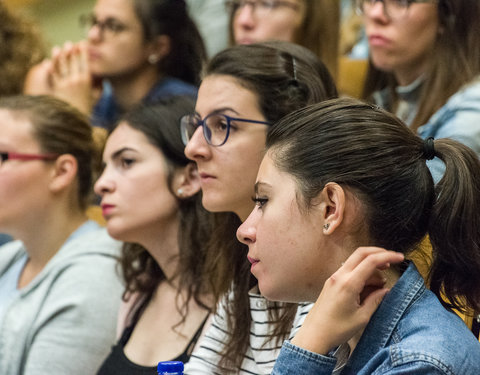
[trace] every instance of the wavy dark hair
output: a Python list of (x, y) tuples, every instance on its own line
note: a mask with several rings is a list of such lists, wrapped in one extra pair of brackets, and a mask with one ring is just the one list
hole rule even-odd
[[(410, 127), (414, 130), (428, 122), (429, 118), (447, 102), (448, 98), (454, 94), (464, 85), (468, 83), (480, 74), (480, 18), (480, 2), (468, 0), (439, 0), (437, 4), (441, 31), (437, 33), (437, 37), (430, 59), (430, 64), (423, 83), (418, 104), (418, 111)], [(363, 97), (370, 99), (374, 91), (388, 88), (393, 101), (389, 110), (393, 111), (396, 104), (395, 88), (397, 83), (393, 75), (376, 69), (370, 61)]]
[[(178, 239), (179, 245), (179, 267), (175, 275), (179, 277), (179, 291), (187, 291), (187, 300), (181, 300), (182, 304), (177, 303), (178, 310), (182, 316), (182, 320), (178, 324), (184, 321), (188, 312), (188, 303), (192, 297), (198, 305), (207, 310), (211, 307), (206, 306), (202, 297), (209, 293), (208, 284), (204, 275), (204, 267), (206, 256), (206, 247), (211, 229), (211, 214), (204, 209), (201, 203), (201, 192), (187, 198), (178, 198), (178, 213), (180, 220), (180, 227)], [(172, 193), (171, 186), (175, 171), (192, 163), (184, 156), (184, 145), (182, 141), (179, 126), (179, 119), (184, 115), (192, 112), (194, 108), (194, 100), (188, 97), (172, 97), (153, 104), (140, 106), (125, 115), (121, 121), (134, 129), (143, 133), (152, 145), (158, 148), (164, 156), (168, 167), (167, 183)], [(136, 243), (124, 243), (120, 261), (122, 273), (127, 286), (122, 299), (127, 300), (132, 293), (137, 292), (144, 296), (145, 301), (149, 300), (160, 283), (166, 280), (165, 274), (148, 250)]]
[(142, 25), (145, 39), (149, 41), (153, 40), (156, 36), (165, 35), (170, 38), (170, 52), (158, 62), (158, 68), (161, 73), (177, 78), (195, 85), (199, 83), (201, 71), (207, 55), (203, 40), (199, 31), (194, 22), (190, 17), (187, 10), (187, 6), (184, 0), (134, 0), (134, 5), (136, 13)]
[[(304, 47), (289, 42), (266, 42), (249, 45), (234, 46), (218, 53), (207, 65), (205, 75), (227, 75), (235, 78), (239, 84), (257, 95), (261, 112), (268, 122), (274, 123), (287, 114), (306, 105), (338, 96), (333, 79), (325, 65), (310, 51)], [(228, 318), (227, 322), (230, 334), (227, 340), (220, 364), (224, 374), (239, 368), (249, 344), (249, 337), (251, 320), (248, 291), (256, 284), (256, 279), (250, 274), (250, 265), (245, 256), (247, 247), (236, 240), (236, 231), (242, 222), (235, 213), (222, 213), (215, 216), (216, 224), (210, 240), (211, 251), (207, 263), (212, 284), (211, 288), (217, 301), (231, 289), (233, 293), (233, 302), (226, 307)], [(290, 332), (297, 305), (271, 302), (269, 308), (272, 333), (266, 340), (275, 340), (280, 343)]]
[[(338, 99), (312, 105), (290, 114), (273, 126), (267, 137), (267, 149), (276, 167), (294, 177), (302, 203), (308, 209), (312, 204), (313, 199), (320, 193), (328, 182), (334, 182), (352, 192), (361, 203), (364, 211), (363, 220), (369, 243), (360, 243), (355, 246), (377, 246), (408, 254), (416, 251), (428, 233), (433, 249), (433, 260), (429, 275), (430, 287), (444, 305), (468, 313), (469, 309), (480, 311), (480, 203), (480, 162), (477, 155), (470, 149), (457, 141), (446, 139), (429, 140), (434, 146), (425, 147), (425, 141), (418, 137), (400, 120), (386, 111), (354, 99)], [(436, 187), (426, 163), (426, 157), (439, 157), (446, 165), (445, 173)]]

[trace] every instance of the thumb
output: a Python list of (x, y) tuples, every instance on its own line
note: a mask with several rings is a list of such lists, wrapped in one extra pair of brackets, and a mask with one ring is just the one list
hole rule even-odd
[(383, 288), (375, 291), (369, 294), (364, 300), (362, 305), (362, 309), (369, 320), (383, 300), (384, 296), (391, 290), (388, 288)]

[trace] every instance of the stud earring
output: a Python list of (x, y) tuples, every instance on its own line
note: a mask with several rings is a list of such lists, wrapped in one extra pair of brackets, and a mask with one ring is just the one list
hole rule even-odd
[(177, 194), (179, 197), (183, 197), (183, 195), (184, 193), (182, 188), (178, 188), (180, 189), (177, 189)]
[(157, 63), (159, 59), (157, 55), (153, 54), (151, 54), (148, 58), (148, 62), (153, 65)]
[(323, 225), (324, 230), (328, 230), (330, 225), (331, 224), (327, 223)]

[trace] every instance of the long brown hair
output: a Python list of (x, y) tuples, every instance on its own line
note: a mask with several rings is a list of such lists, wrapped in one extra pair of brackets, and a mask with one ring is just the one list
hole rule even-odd
[[(426, 73), (418, 104), (418, 111), (411, 125), (412, 130), (417, 130), (419, 126), (424, 125), (434, 113), (446, 103), (449, 97), (455, 93), (463, 86), (480, 74), (480, 14), (480, 2), (468, 0), (438, 0), (439, 28), (434, 48), (432, 50), (430, 67)], [(369, 98), (374, 91), (388, 88), (393, 98), (395, 98), (394, 89), (397, 83), (393, 75), (377, 69), (370, 63), (365, 86), (364, 97)]]
[[(209, 293), (207, 280), (205, 276), (204, 269), (208, 239), (210, 235), (211, 227), (210, 214), (203, 207), (201, 203), (201, 192), (187, 198), (178, 198), (179, 232), (179, 267), (175, 275), (179, 277), (179, 291), (187, 291), (186, 299), (177, 300), (177, 308), (183, 318), (179, 323), (183, 322), (188, 312), (187, 306), (192, 297), (199, 306), (209, 310), (203, 297)], [(180, 117), (193, 111), (194, 105), (193, 99), (185, 97), (172, 97), (151, 105), (143, 105), (128, 113), (123, 117), (122, 122), (144, 134), (151, 144), (158, 148), (164, 156), (168, 167), (167, 181), (170, 188), (176, 170), (192, 162), (185, 157), (178, 122)], [(123, 247), (120, 261), (123, 276), (126, 283), (126, 287), (123, 298), (128, 299), (131, 293), (138, 292), (147, 300), (151, 297), (159, 284), (166, 279), (165, 274), (148, 250), (136, 243), (125, 243)]]
[[(429, 140), (425, 141), (418, 137), (395, 116), (377, 107), (352, 99), (337, 99), (313, 105), (292, 113), (273, 126), (267, 137), (267, 147), (276, 166), (294, 177), (298, 184), (299, 194), (307, 208), (328, 182), (334, 182), (351, 191), (364, 207), (363, 221), (370, 243), (362, 243), (357, 246), (378, 246), (408, 254), (416, 249), (428, 233), (433, 249), (433, 260), (429, 277), (431, 289), (445, 305), (464, 312), (469, 308), (480, 310), (480, 206), (480, 161), (472, 150), (456, 141), (448, 139)], [(444, 176), (436, 186), (425, 161), (435, 156), (442, 160), (446, 167)]]
[[(266, 42), (257, 44), (237, 46), (224, 50), (213, 57), (206, 69), (206, 75), (225, 75), (234, 77), (242, 85), (256, 94), (259, 99), (259, 107), (266, 120), (273, 123), (292, 111), (309, 104), (336, 97), (337, 93), (333, 80), (327, 69), (310, 50), (295, 44), (286, 42)], [(225, 373), (239, 368), (249, 344), (249, 339), (251, 319), (248, 292), (257, 282), (250, 272), (250, 266), (246, 258), (246, 247), (236, 240), (236, 231), (241, 223), (237, 215), (230, 213), (223, 213), (216, 216), (217, 223), (210, 239), (211, 250), (208, 254), (207, 266), (211, 275), (212, 289), (217, 302), (231, 289), (233, 302), (225, 306), (228, 315), (227, 320), (230, 334), (223, 353), (220, 365)], [(283, 340), (290, 332), (297, 305), (270, 303), (269, 308), (272, 333), (267, 340)]]
[[(303, 20), (294, 37), (294, 42), (312, 51), (318, 58), (324, 62), (333, 77), (337, 77), (338, 65), (340, 30), (340, 9), (339, 0), (301, 0), (305, 5), (305, 15)], [(231, 46), (235, 45), (233, 31), (233, 18), (236, 10), (232, 7), (229, 17), (229, 41)]]

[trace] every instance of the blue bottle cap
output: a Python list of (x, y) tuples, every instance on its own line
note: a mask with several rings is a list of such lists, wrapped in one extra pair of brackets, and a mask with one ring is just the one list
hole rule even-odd
[(179, 361), (163, 361), (158, 363), (157, 370), (158, 373), (169, 372), (173, 372), (171, 373), (178, 372), (183, 372), (184, 368), (184, 366), (183, 362)]

